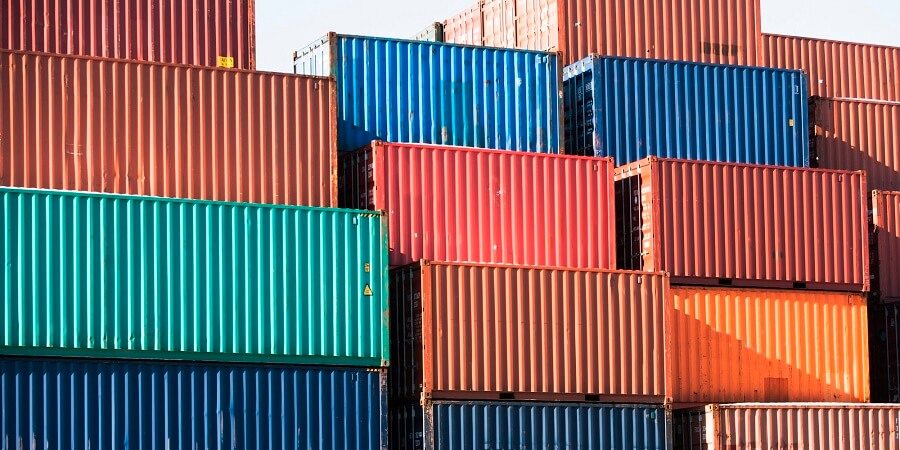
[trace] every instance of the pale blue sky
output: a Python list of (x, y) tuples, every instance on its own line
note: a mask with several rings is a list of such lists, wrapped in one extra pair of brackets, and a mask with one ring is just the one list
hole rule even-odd
[[(292, 72), (292, 52), (306, 45), (329, 31), (358, 34), (395, 37), (410, 37), (430, 23), (447, 17), (474, 3), (474, 0), (256, 0), (258, 69), (263, 70)], [(762, 0), (762, 27), (765, 32), (798, 35), (900, 46), (900, 0)]]

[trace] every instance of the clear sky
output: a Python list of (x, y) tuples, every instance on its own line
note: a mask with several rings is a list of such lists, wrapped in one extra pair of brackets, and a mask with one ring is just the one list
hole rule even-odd
[[(257, 66), (261, 70), (292, 72), (292, 51), (303, 47), (330, 31), (357, 34), (408, 38), (424, 28), (430, 23), (441, 20), (473, 4), (476, 0), (256, 0), (257, 40)], [(807, 36), (900, 46), (900, 0), (762, 0), (762, 29), (766, 32)]]

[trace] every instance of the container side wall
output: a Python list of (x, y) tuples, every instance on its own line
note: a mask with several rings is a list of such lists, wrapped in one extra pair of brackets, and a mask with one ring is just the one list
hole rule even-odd
[(372, 212), (247, 204), (183, 201), (170, 199), (0, 188), (0, 254), (5, 262), (0, 272), (0, 318), (5, 327), (0, 331), (0, 353), (12, 354), (303, 363), (307, 364), (386, 365), (388, 360), (385, 238), (381, 216)]
[(481, 4), (480, 1), (472, 6), (449, 18), (444, 21), (444, 36), (445, 42), (469, 45), (484, 45), (482, 28), (483, 24), (483, 20)]
[(883, 300), (900, 301), (900, 192), (894, 192), (878, 191), (873, 194), (873, 215), (875, 253), (877, 257), (876, 280), (876, 293)]
[(294, 58), (294, 73), (299, 74), (313, 76), (335, 76), (332, 52), (334, 35), (328, 35), (318, 40), (308, 47), (295, 53)]
[(673, 450), (713, 450), (713, 447), (709, 445), (706, 439), (707, 429), (707, 421), (709, 414), (703, 408), (691, 408), (687, 409), (674, 409), (672, 418), (673, 424)]
[(392, 269), (390, 280), (391, 339), (391, 354), (393, 355), (389, 380), (389, 394), (392, 402), (406, 402), (418, 400), (422, 391), (423, 370), (422, 315), (422, 267), (418, 264)]
[(900, 303), (896, 302), (881, 304), (873, 304), (869, 306), (870, 336), (870, 369), (872, 389), (872, 402), (881, 402), (900, 403)]
[(416, 34), (412, 39), (416, 40), (432, 42), (444, 42), (443, 31), (444, 24), (438, 22), (434, 22)]

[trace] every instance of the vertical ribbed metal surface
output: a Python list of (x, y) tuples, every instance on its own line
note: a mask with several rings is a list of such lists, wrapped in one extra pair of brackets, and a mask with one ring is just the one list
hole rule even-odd
[(870, 338), (870, 356), (871, 398), (873, 402), (885, 402), (900, 403), (900, 302), (896, 301), (888, 302), (874, 302), (869, 306)]
[(483, 20), (481, 1), (477, 3), (454, 16), (444, 21), (444, 36), (445, 42), (467, 45), (484, 45), (483, 30), (482, 32)]
[(214, 0), (192, 1), (170, 0), (14, 0), (5, 2), (0, 12), (0, 48), (5, 49), (91, 56), (217, 67), (218, 57), (231, 57), (235, 68), (255, 69), (255, 11), (254, 0)]
[(804, 75), (798, 71), (636, 59), (590, 57), (564, 68), (565, 146), (568, 153), (614, 157), (618, 165), (634, 162), (648, 156), (794, 166), (809, 166), (808, 100)]
[(394, 323), (395, 348), (406, 357), (403, 372), (396, 375), (393, 398), (418, 399), (419, 386), (426, 398), (445, 399), (465, 398), (566, 399), (578, 400), (611, 398), (615, 401), (663, 401), (665, 396), (666, 318), (665, 299), (668, 294), (668, 280), (662, 275), (628, 272), (589, 271), (511, 266), (490, 266), (426, 262), (418, 269), (393, 269), (391, 287), (392, 310), (400, 315)]
[(3, 94), (0, 117), (0, 185), (233, 201), (321, 206), (336, 206), (336, 94), (333, 80), (280, 74), (11, 52), (0, 52), (0, 90)]
[(840, 401), (867, 402), (870, 398), (867, 306), (865, 295), (859, 294), (789, 290), (758, 290), (726, 288), (671, 287), (673, 315), (670, 328), (672, 347), (668, 360), (672, 376), (670, 391), (673, 402), (684, 403), (762, 401)]
[(859, 43), (834, 41), (804, 37), (761, 34), (760, 63), (766, 66), (802, 70), (809, 76), (810, 95), (815, 96), (866, 99), (892, 101), (900, 101), (900, 48)]
[[(857, 172), (649, 158), (617, 169), (616, 181), (620, 194), (617, 200), (623, 226), (618, 231), (618, 251), (625, 256), (618, 268), (667, 272), (679, 283), (791, 288), (809, 288), (831, 290), (868, 291), (870, 286), (866, 174)], [(627, 185), (631, 192), (621, 192)]]
[(818, 167), (843, 170), (864, 170), (867, 174), (867, 182), (869, 189), (900, 190), (900, 103), (818, 98), (814, 98), (811, 104), (811, 124), (813, 128), (812, 149), (812, 165)]
[(3, 449), (230, 449), (318, 449), (385, 450), (387, 446), (387, 405), (383, 370), (312, 367), (292, 367), (118, 362), (2, 359), (0, 363), (0, 434)]
[(444, 27), (442, 23), (438, 22), (434, 22), (416, 34), (413, 38), (413, 40), (427, 41), (430, 42), (444, 42)]
[(664, 407), (656, 405), (569, 403), (452, 402), (451, 402), (428, 402), (424, 407), (417, 405), (392, 405), (391, 421), (392, 431), (392, 448), (402, 450), (562, 449), (602, 450), (621, 449), (664, 450), (670, 449), (671, 415)]
[(341, 151), (357, 150), (375, 139), (396, 142), (454, 145), (548, 153), (560, 153), (560, 72), (555, 54), (550, 53), (330, 34), (326, 38), (295, 55), (295, 73), (334, 75), (337, 81), (339, 129), (338, 146)]
[(384, 211), (389, 224), (390, 266), (405, 265), (422, 259), (448, 261), (517, 264), (585, 268), (614, 268), (614, 207), (611, 159), (501, 151), (467, 148), (374, 142), (367, 150), (341, 155), (340, 205)]
[(877, 266), (874, 271), (876, 275), (876, 285), (874, 290), (881, 300), (900, 300), (900, 192), (876, 191), (872, 193), (872, 217), (875, 235), (873, 243)]
[(381, 215), (364, 211), (188, 201), (159, 198), (0, 188), (0, 254), (4, 262), (0, 275), (0, 345), (0, 353), (14, 354), (286, 362), (385, 366), (388, 360), (387, 317), (387, 253)]

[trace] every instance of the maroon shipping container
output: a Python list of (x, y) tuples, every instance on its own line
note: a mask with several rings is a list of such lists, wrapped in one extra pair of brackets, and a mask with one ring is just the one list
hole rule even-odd
[(867, 186), (873, 190), (900, 190), (900, 103), (822, 98), (813, 98), (811, 102), (811, 118), (812, 134), (811, 145), (812, 161), (815, 167), (844, 170), (864, 170), (867, 174)]
[(0, 109), (0, 185), (246, 202), (320, 206), (337, 206), (336, 94), (334, 82), (325, 78), (94, 58), (0, 51)]
[(422, 259), (461, 262), (497, 263), (580, 268), (614, 268), (614, 237), (613, 159), (416, 144), (386, 143), (375, 141), (368, 148), (340, 155), (340, 205), (344, 207), (385, 211), (388, 220), (390, 262), (392, 266), (405, 265)]
[(102, 57), (170, 63), (248, 69), (255, 69), (255, 33), (254, 0), (205, 0), (201, 2), (174, 0), (15, 0), (4, 2), (0, 10), (0, 49)]
[(900, 192), (874, 191), (872, 195), (873, 247), (873, 258), (875, 266), (875, 284), (873, 289), (878, 298), (884, 301), (900, 301)]
[(445, 399), (595, 400), (663, 403), (666, 387), (667, 327), (675, 310), (666, 307), (669, 283), (665, 275), (633, 272), (425, 262), (391, 270), (391, 355), (390, 388), (392, 400)]
[(669, 159), (652, 157), (616, 169), (616, 203), (618, 220), (617, 257), (620, 269), (669, 272), (675, 283), (861, 291), (869, 291), (869, 266), (866, 185), (864, 172), (856, 172)]

